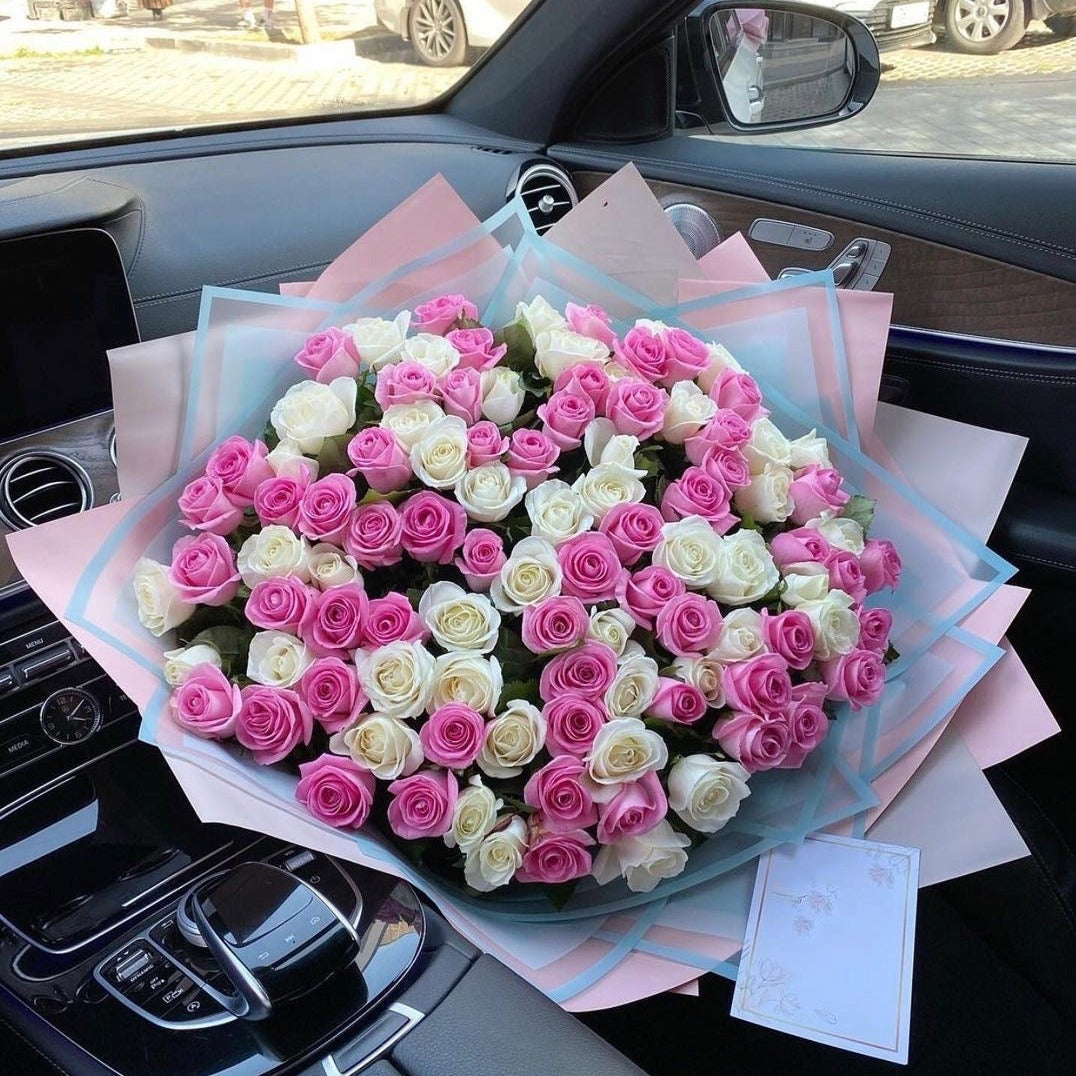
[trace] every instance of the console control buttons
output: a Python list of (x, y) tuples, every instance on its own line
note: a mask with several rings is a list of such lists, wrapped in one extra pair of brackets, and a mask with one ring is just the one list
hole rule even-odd
[(17, 663), (15, 667), (23, 682), (28, 682), (42, 678), (75, 661), (75, 655), (67, 643), (62, 643), (42, 651)]
[(58, 744), (69, 745), (81, 742), (89, 738), (102, 724), (102, 709), (95, 696), (82, 688), (71, 687), (58, 690), (48, 697), (41, 705), (39, 718), (41, 729), (49, 739)]

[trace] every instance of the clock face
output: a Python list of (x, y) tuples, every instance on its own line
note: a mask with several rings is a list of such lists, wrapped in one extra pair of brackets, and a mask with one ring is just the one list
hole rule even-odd
[(42, 730), (49, 739), (58, 744), (67, 745), (78, 743), (87, 739), (101, 726), (102, 714), (100, 703), (91, 693), (80, 688), (64, 688), (53, 693), (42, 703), (39, 720)]

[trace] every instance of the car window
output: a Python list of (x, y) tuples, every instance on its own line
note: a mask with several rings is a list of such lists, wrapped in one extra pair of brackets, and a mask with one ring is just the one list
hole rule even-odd
[[(750, 131), (751, 144), (935, 155), (959, 155), (1076, 162), (1076, 0), (815, 0), (803, 9), (824, 17), (827, 8), (857, 17), (872, 33), (880, 51), (881, 79), (872, 101), (862, 113), (832, 125), (771, 133)], [(779, 67), (782, 48), (803, 47), (806, 17), (747, 8), (716, 13), (706, 25), (717, 71), (730, 68), (730, 47), (741, 74), (725, 80), (729, 108), (743, 124), (776, 122), (803, 112), (812, 101), (820, 112), (828, 108), (826, 79), (816, 75), (809, 81), (783, 77)], [(682, 124), (692, 136), (708, 138), (745, 137), (718, 126), (708, 130), (681, 113)], [(725, 25), (730, 14), (750, 32), (737, 43), (730, 41)], [(678, 109), (692, 111), (695, 106), (690, 100), (678, 100)], [(692, 13), (698, 19), (710, 5), (700, 4)], [(848, 82), (834, 77), (833, 88), (846, 87)], [(691, 15), (679, 32), (689, 32)]]
[(528, 7), (528, 0), (0, 0), (0, 150), (127, 134), (368, 111), (420, 108), (452, 88)]

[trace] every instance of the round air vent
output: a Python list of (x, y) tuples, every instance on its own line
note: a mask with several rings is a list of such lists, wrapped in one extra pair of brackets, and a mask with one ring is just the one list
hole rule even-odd
[(578, 197), (568, 175), (556, 166), (544, 163), (536, 163), (523, 168), (511, 194), (518, 194), (524, 203), (538, 233), (542, 235), (577, 204)]
[(9, 526), (21, 529), (80, 512), (92, 506), (93, 500), (92, 484), (85, 470), (73, 459), (49, 450), (18, 453), (0, 465), (0, 515)]

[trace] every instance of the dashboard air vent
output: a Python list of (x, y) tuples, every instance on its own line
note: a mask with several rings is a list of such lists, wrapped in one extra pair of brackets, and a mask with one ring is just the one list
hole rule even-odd
[(8, 459), (0, 468), (0, 515), (9, 526), (21, 529), (80, 512), (92, 506), (93, 500), (92, 484), (84, 469), (72, 458), (47, 450), (20, 453)]
[(567, 174), (553, 165), (540, 163), (526, 166), (521, 172), (514, 191), (523, 201), (538, 233), (543, 234), (569, 212), (578, 202), (577, 194)]

